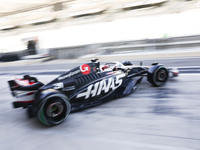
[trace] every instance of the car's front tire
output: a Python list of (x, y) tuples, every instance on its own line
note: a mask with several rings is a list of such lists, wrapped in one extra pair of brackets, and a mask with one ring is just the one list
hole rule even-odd
[(168, 69), (167, 69), (163, 66), (159, 66), (159, 67), (155, 69), (151, 74), (149, 71), (148, 76), (148, 80), (152, 85), (157, 86), (163, 86), (168, 80), (169, 74)]
[(37, 115), (40, 122), (46, 125), (51, 126), (57, 125), (64, 121), (68, 116), (71, 110), (71, 106), (69, 102), (67, 97), (65, 95), (58, 93), (60, 94), (53, 94), (45, 98), (39, 106), (38, 112)]

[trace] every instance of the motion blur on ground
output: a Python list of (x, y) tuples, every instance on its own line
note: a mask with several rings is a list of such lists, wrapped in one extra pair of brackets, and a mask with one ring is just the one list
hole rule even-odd
[[(200, 112), (199, 108), (200, 104), (199, 99), (200, 95), (199, 88), (200, 80), (199, 76), (200, 72), (200, 0), (59, 0), (0, 0), (0, 75), (1, 83), (0, 88), (1, 100), (0, 107), (2, 111), (0, 113), (0, 147), (5, 150), (50, 149), (91, 150), (112, 149), (119, 150), (123, 149), (128, 150), (195, 150), (200, 149)], [(177, 67), (180, 71), (180, 76), (176, 79), (169, 79), (169, 81), (165, 86), (156, 88), (150, 85), (147, 81), (143, 81), (135, 93), (123, 98), (120, 98), (104, 104), (70, 114), (69, 118), (63, 123), (55, 127), (50, 128), (42, 125), (35, 119), (27, 119), (24, 109), (12, 109), (11, 103), (14, 99), (10, 94), (7, 83), (11, 76), (21, 77), (26, 74), (34, 75), (46, 84), (62, 73), (89, 61), (93, 57), (98, 57), (100, 62), (104, 62), (116, 60), (122, 61), (129, 60), (135, 64), (140, 64), (141, 60), (144, 65), (150, 66), (153, 62), (157, 61), (169, 67)]]

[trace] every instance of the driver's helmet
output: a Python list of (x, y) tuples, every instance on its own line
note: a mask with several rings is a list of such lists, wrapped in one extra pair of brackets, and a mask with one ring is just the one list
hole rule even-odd
[(110, 65), (104, 65), (101, 67), (102, 71), (104, 71), (110, 68)]
[(109, 62), (111, 63), (107, 63), (102, 66), (101, 65), (101, 70), (104, 71), (117, 71), (119, 68), (124, 67), (122, 66), (124, 65), (119, 62)]

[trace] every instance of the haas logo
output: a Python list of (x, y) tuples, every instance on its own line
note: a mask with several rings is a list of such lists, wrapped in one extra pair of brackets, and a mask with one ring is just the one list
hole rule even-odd
[(113, 91), (118, 88), (122, 84), (123, 80), (122, 78), (125, 77), (125, 74), (120, 74), (122, 75), (119, 75), (114, 78), (112, 77), (106, 80), (103, 80), (94, 84), (89, 85), (86, 91), (77, 95), (76, 98), (79, 98), (84, 97), (84, 99), (88, 99), (90, 97), (94, 97), (99, 95), (103, 92), (104, 93), (108, 93), (110, 90)]
[(80, 66), (80, 69), (81, 73), (86, 75), (90, 73), (91, 69), (89, 65), (85, 64), (84, 64)]

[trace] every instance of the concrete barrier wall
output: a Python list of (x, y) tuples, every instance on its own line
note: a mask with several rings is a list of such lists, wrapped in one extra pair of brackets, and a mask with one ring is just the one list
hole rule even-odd
[[(119, 52), (123, 52), (126, 53), (126, 51), (153, 51), (157, 50), (160, 51), (164, 49), (180, 48), (184, 48), (199, 47), (200, 49), (200, 35), (193, 35), (195, 36), (174, 37), (170, 37), (155, 39), (146, 39), (130, 41), (110, 42), (104, 43), (100, 43), (76, 46), (55, 48), (49, 49), (49, 55), (55, 59), (74, 59), (79, 57), (82, 56), (90, 54), (107, 54)], [(13, 60), (21, 59), (20, 58), (27, 55), (27, 50), (17, 51), (19, 52), (9, 53), (4, 53), (0, 54), (0, 62), (4, 59), (11, 58), (12, 56)]]
[(84, 55), (98, 53), (98, 50), (101, 46), (101, 44), (88, 44), (90, 45), (85, 45), (69, 47), (59, 48), (54, 48), (50, 49), (49, 53), (51, 54), (49, 55), (55, 57), (55, 59), (72, 59), (77, 58)]
[(132, 41), (124, 41), (116, 42), (102, 43), (94, 44), (84, 45), (69, 47), (56, 48), (50, 49), (50, 56), (56, 57), (54, 58), (56, 59), (72, 59), (77, 58), (81, 56), (90, 54), (99, 53), (104, 54), (122, 51), (126, 51), (145, 50), (145, 51), (152, 50), (158, 50), (175, 48), (190, 47), (200, 47), (200, 35), (193, 35), (195, 36), (175, 37), (170, 37), (155, 39), (147, 39)]

